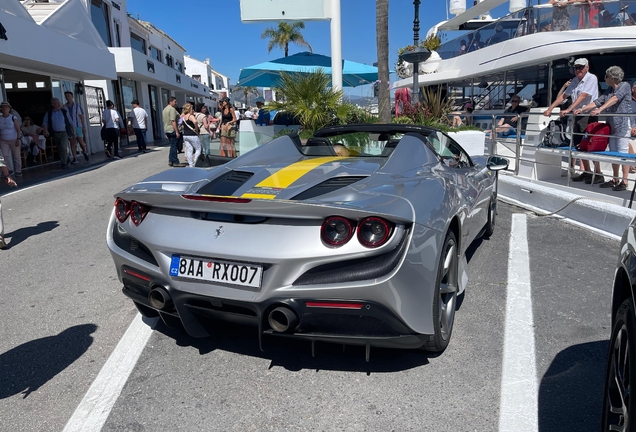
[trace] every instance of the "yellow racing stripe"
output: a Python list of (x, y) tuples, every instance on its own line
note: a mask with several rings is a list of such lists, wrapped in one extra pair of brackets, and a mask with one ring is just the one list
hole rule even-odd
[(241, 194), (241, 198), (255, 199), (267, 199), (271, 200), (275, 199), (278, 195), (268, 194), (262, 194), (246, 193), (242, 195)]
[(319, 166), (333, 161), (346, 159), (346, 158), (335, 156), (337, 157), (324, 157), (309, 159), (294, 163), (276, 172), (256, 185), (256, 187), (287, 188), (293, 183), (305, 174)]

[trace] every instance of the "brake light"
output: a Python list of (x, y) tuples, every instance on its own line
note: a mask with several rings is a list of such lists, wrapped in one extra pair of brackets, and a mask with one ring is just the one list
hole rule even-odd
[(338, 247), (348, 242), (351, 238), (354, 232), (355, 225), (344, 217), (336, 216), (331, 216), (324, 221), (321, 227), (321, 237), (324, 242), (329, 245)]
[(139, 226), (149, 211), (149, 207), (145, 205), (139, 203), (133, 200), (130, 205), (130, 217), (132, 222), (135, 226)]
[(183, 198), (191, 200), (202, 201), (218, 202), (239, 203), (247, 203), (251, 202), (251, 199), (244, 198), (230, 197), (219, 196), (207, 195), (182, 195)]
[(148, 282), (152, 279), (150, 277), (134, 271), (127, 269), (122, 270), (127, 274), (137, 278), (144, 281)]
[(369, 248), (375, 248), (385, 244), (390, 237), (393, 229), (393, 224), (379, 217), (369, 217), (362, 220), (357, 229), (357, 235), (361, 244)]
[(124, 223), (128, 216), (129, 216), (130, 206), (128, 202), (118, 197), (114, 204), (115, 208), (115, 213), (116, 217), (120, 223)]

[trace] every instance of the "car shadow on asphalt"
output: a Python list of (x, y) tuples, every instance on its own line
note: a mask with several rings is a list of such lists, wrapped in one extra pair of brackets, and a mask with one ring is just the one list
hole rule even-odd
[(61, 372), (83, 355), (93, 343), (92, 334), (99, 328), (94, 324), (84, 324), (71, 327), (56, 335), (33, 340), (20, 345), (0, 355), (0, 399), (7, 398), (21, 393), (23, 399), (27, 397)]
[(194, 338), (186, 334), (183, 329), (169, 328), (160, 320), (154, 330), (174, 340), (178, 346), (198, 348), (200, 355), (205, 355), (217, 350), (221, 350), (270, 360), (269, 368), (282, 367), (289, 371), (313, 370), (317, 371), (324, 370), (359, 372), (368, 374), (404, 371), (428, 364), (430, 359), (439, 355), (416, 350), (376, 348), (372, 347), (370, 351), (370, 362), (366, 362), (365, 347), (319, 342), (315, 342), (314, 351), (315, 356), (312, 356), (311, 342), (301, 340), (270, 336), (263, 336), (263, 352), (259, 348), (257, 327), (234, 325), (222, 322), (209, 322), (211, 336), (206, 338)]
[(8, 244), (8, 249), (16, 246), (26, 239), (46, 232), (51, 231), (59, 226), (59, 221), (49, 221), (45, 222), (41, 222), (34, 226), (27, 227), (21, 228), (9, 233), (4, 234), (5, 239), (11, 239), (7, 242)]
[(558, 353), (541, 380), (539, 391), (539, 431), (575, 432), (598, 431), (600, 427), (606, 358), (609, 346), (609, 340), (604, 340), (571, 346)]

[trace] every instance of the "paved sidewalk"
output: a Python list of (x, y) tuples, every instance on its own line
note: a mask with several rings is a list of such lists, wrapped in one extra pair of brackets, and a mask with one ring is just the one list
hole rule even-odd
[[(47, 163), (24, 167), (23, 168), (21, 177), (14, 176), (19, 188), (28, 187), (46, 181), (65, 176), (72, 175), (76, 172), (84, 171), (87, 168), (99, 166), (113, 160), (106, 157), (105, 152), (99, 152), (89, 156), (88, 163), (81, 154), (77, 156), (78, 164), (69, 164), (69, 169), (61, 169), (61, 165), (59, 160), (54, 161)], [(121, 155), (125, 158), (135, 156), (146, 156), (138, 151), (137, 147), (134, 143), (120, 149)], [(169, 140), (153, 141), (147, 144), (147, 152), (151, 152), (163, 147), (169, 147)], [(13, 191), (13, 188), (9, 189), (3, 187), (1, 191), (0, 196)], [(180, 154), (180, 160), (185, 160), (184, 154)]]

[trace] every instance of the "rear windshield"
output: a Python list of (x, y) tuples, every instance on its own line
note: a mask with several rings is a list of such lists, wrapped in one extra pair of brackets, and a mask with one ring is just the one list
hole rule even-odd
[(377, 157), (388, 157), (393, 151), (404, 134), (402, 133), (386, 133), (353, 132), (325, 137), (313, 137), (306, 140), (302, 140), (302, 145), (298, 147), (300, 152), (307, 156)]

